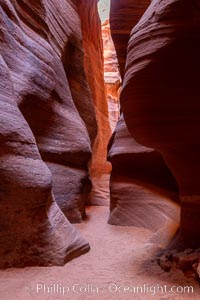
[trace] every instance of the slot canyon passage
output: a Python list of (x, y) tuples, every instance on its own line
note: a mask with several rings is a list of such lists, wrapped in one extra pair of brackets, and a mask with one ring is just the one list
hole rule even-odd
[(0, 300), (45, 299), (134, 299), (139, 300), (160, 299), (199, 299), (200, 263), (200, 141), (199, 137), (200, 121), (200, 53), (200, 0), (194, 0), (25, 0), (0, 0), (0, 210)]

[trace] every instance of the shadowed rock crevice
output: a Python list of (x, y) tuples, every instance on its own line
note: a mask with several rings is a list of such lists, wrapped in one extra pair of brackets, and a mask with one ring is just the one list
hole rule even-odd
[(89, 171), (92, 184), (92, 188), (87, 203), (91, 205), (95, 205), (108, 204), (109, 192), (108, 182), (110, 174), (111, 168), (110, 164), (107, 160), (107, 146), (111, 133), (109, 118), (107, 95), (104, 80), (103, 44), (101, 30), (101, 24), (99, 16), (98, 16), (97, 1), (90, 0), (86, 1), (80, 1), (79, 12), (81, 19), (83, 39), (84, 57), (85, 72), (93, 100), (97, 122), (98, 132), (92, 148), (92, 157), (89, 166)]
[(79, 113), (81, 117), (85, 123), (92, 143), (93, 144), (98, 132), (97, 123), (95, 113), (93, 100), (92, 96), (91, 91), (86, 78), (85, 71), (82, 66), (84, 65), (84, 54), (82, 49), (76, 45), (76, 41), (73, 41), (73, 37), (67, 44), (64, 51), (62, 58), (63, 65), (66, 73), (72, 95), (73, 100)]

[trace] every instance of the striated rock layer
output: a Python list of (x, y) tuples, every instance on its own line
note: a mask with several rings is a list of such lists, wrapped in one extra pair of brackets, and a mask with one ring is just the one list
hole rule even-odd
[(116, 52), (113, 41), (111, 36), (109, 15), (110, 13), (110, 1), (104, 0), (100, 0), (98, 4), (98, 9), (101, 21), (102, 31), (103, 46), (104, 62), (104, 79), (106, 87), (106, 91), (108, 104), (109, 118), (110, 125), (112, 132), (115, 130), (116, 124), (119, 118), (119, 112), (120, 108), (119, 101), (119, 97), (121, 86), (121, 77), (119, 71), (119, 66)]
[(125, 77), (121, 99), (125, 120), (131, 133), (139, 143), (156, 149), (162, 154), (178, 183), (182, 200), (181, 207), (181, 226), (178, 235), (169, 247), (174, 248), (195, 247), (200, 245), (200, 188), (199, 184), (200, 170), (200, 160), (199, 155), (200, 143), (198, 135), (199, 130), (200, 104), (199, 100), (200, 88), (199, 84), (200, 70), (200, 59), (199, 55), (200, 49), (199, 35), (200, 21), (200, 9), (197, 1), (164, 0), (162, 1), (153, 1), (144, 15), (132, 32), (129, 43)]
[[(101, 31), (101, 24), (97, 8), (97, 1), (89, 0), (87, 1), (80, 1), (80, 5), (79, 9), (81, 18), (83, 36), (84, 58), (84, 62), (86, 75), (92, 95), (97, 121), (98, 129), (98, 133), (92, 149), (92, 157), (89, 168), (90, 170), (90, 175), (92, 183), (92, 188), (88, 202), (90, 204), (108, 204), (109, 194), (108, 180), (111, 169), (110, 163), (107, 160), (107, 151), (106, 147), (108, 143), (111, 134), (111, 130), (109, 122), (108, 104), (106, 95), (106, 91), (104, 81), (103, 47)], [(82, 93), (80, 93), (81, 97)]]
[[(84, 56), (83, 52), (81, 23), (79, 15), (79, 11), (75, 1), (61, 1), (59, 2), (45, 1), (45, 17), (48, 28), (47, 35), (48, 42), (53, 56), (51, 64), (45, 72), (39, 76), (44, 79), (39, 81), (40, 87), (40, 91), (37, 90), (31, 94), (25, 95), (20, 103), (20, 109), (28, 122), (36, 138), (37, 144), (43, 159), (46, 161), (53, 175), (53, 184), (56, 200), (65, 214), (71, 222), (81, 222), (84, 212), (84, 205), (81, 194), (87, 174), (87, 166), (91, 156), (91, 140), (93, 143), (97, 133), (97, 127), (93, 102), (89, 86), (84, 71)], [(58, 181), (63, 183), (57, 188)], [(48, 78), (44, 82), (45, 74), (47, 74)], [(45, 92), (45, 97), (41, 94)]]
[[(122, 114), (116, 128), (109, 145), (109, 151), (108, 158), (112, 165), (112, 170), (110, 184), (110, 198), (111, 198), (109, 223), (117, 225), (132, 225), (142, 227), (152, 228), (156, 231), (162, 225), (173, 222), (177, 218), (177, 211), (176, 206), (171, 199), (178, 201), (177, 193), (178, 189), (176, 182), (160, 154), (152, 148), (144, 146), (138, 143), (130, 133), (127, 128)], [(124, 72), (129, 35), (133, 26), (138, 22), (144, 11), (148, 6), (150, 1), (122, 1), (111, 1), (111, 31), (114, 41), (120, 65), (120, 71), (123, 78)]]
[(150, 4), (151, 0), (111, 0), (110, 22), (112, 38), (114, 42), (118, 58), (120, 69), (121, 76), (124, 77), (124, 73), (126, 61), (127, 47), (128, 42), (130, 33), (132, 29), (137, 23), (142, 15), (145, 11), (149, 4)]
[(153, 149), (145, 147), (135, 141), (129, 132), (125, 124), (123, 114), (122, 114), (116, 128), (113, 138), (112, 145), (108, 154), (108, 158), (112, 165), (112, 173), (110, 183), (110, 190), (111, 198), (109, 224), (145, 227), (155, 230), (159, 230), (160, 226), (171, 220), (176, 220), (177, 216), (177, 211), (176, 206), (170, 198), (176, 201), (178, 201), (175, 191), (178, 192), (176, 183), (170, 171), (167, 167), (161, 155)]
[[(1, 254), (0, 267), (57, 264), (61, 265), (71, 258), (88, 250), (89, 246), (70, 225), (65, 216), (72, 222), (80, 222), (85, 214), (84, 209), (85, 198), (89, 191), (90, 185), (88, 178), (88, 163), (91, 158), (92, 146), (96, 140), (97, 133), (96, 110), (92, 94), (91, 81), (88, 85), (88, 68), (85, 73), (85, 59), (83, 49), (82, 28), (80, 16), (80, 3), (75, 0), (62, 1), (45, 0), (33, 1), (29, 0), (17, 1), (0, 0), (0, 73), (1, 79), (0, 100), (1, 106), (0, 131), (1, 147), (0, 204), (1, 208), (0, 227), (0, 236)], [(93, 6), (88, 4), (85, 17), (92, 13)], [(89, 53), (90, 57), (101, 52), (97, 44), (98, 51)], [(65, 214), (63, 215), (54, 200), (54, 195), (56, 201)], [(98, 109), (104, 114), (105, 106)], [(103, 123), (108, 122), (106, 114)], [(100, 60), (98, 56), (95, 65)]]
[(68, 260), (89, 250), (89, 245), (80, 236), (64, 216), (55, 202), (52, 192), (52, 177), (50, 172), (39, 154), (35, 139), (27, 123), (18, 108), (17, 103), (17, 99), (14, 93), (14, 87), (12, 79), (12, 73), (1, 54), (0, 59), (0, 105), (1, 109), (0, 128), (0, 139), (1, 143), (0, 156), (0, 187), (1, 191), (0, 196), (0, 209), (1, 213), (0, 218), (0, 268), (15, 267), (22, 267), (30, 265), (62, 265)]

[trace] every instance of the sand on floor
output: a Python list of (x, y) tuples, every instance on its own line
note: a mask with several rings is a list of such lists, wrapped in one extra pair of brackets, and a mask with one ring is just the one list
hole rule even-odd
[(91, 248), (90, 252), (73, 260), (62, 267), (29, 267), (22, 269), (9, 269), (0, 271), (0, 300), (39, 300), (68, 299), (72, 300), (93, 299), (106, 299), (127, 300), (133, 299), (140, 300), (147, 300), (154, 299), (159, 300), (200, 299), (200, 295), (199, 284), (193, 280), (186, 278), (180, 270), (176, 270), (172, 273), (167, 273), (160, 269), (156, 262), (151, 261), (157, 247), (152, 241), (152, 232), (144, 228), (112, 226), (107, 224), (109, 209), (107, 206), (95, 206), (86, 208), (88, 217), (82, 224), (75, 225), (90, 243)]

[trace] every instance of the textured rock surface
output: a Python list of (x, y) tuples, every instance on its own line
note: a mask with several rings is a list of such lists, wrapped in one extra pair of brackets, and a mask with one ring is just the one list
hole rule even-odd
[[(108, 157), (112, 165), (112, 169), (110, 185), (111, 203), (111, 211), (109, 223), (121, 225), (132, 225), (145, 226), (150, 228), (159, 229), (159, 223), (165, 223), (171, 214), (174, 208), (174, 204), (169, 200), (169, 196), (178, 201), (176, 194), (178, 190), (176, 182), (160, 154), (153, 149), (140, 145), (131, 135), (126, 126), (123, 115), (121, 116), (109, 145), (110, 149)], [(139, 20), (150, 1), (126, 1), (126, 3), (119, 1), (111, 1), (111, 30), (120, 64), (120, 70), (123, 77), (124, 72), (126, 57), (128, 38), (132, 28)], [(160, 194), (166, 195), (162, 199), (163, 203), (160, 203)], [(157, 218), (158, 222), (152, 223)]]
[(117, 125), (113, 139), (111, 148), (108, 155), (108, 159), (112, 164), (112, 172), (110, 185), (111, 193), (111, 199), (109, 223), (119, 225), (130, 225), (147, 227), (151, 229), (158, 230), (160, 225), (166, 223), (166, 219), (177, 219), (177, 213), (176, 206), (170, 199), (170, 195), (174, 200), (178, 200), (175, 192), (177, 192), (177, 186), (175, 181), (169, 170), (166, 166), (160, 154), (154, 150), (143, 146), (137, 143), (128, 131), (124, 121), (123, 115), (122, 114)]
[(104, 79), (106, 86), (106, 91), (108, 104), (109, 118), (110, 126), (113, 133), (117, 122), (119, 118), (119, 112), (120, 108), (119, 101), (119, 97), (121, 86), (121, 77), (119, 71), (119, 67), (116, 52), (111, 35), (110, 28), (110, 22), (109, 18), (110, 10), (110, 5), (109, 1), (105, 0), (101, 0), (98, 5), (98, 9), (101, 21), (102, 27), (103, 50), (104, 58)]
[(92, 184), (92, 190), (89, 199), (89, 204), (95, 204), (108, 203), (109, 195), (108, 179), (111, 168), (110, 163), (107, 162), (107, 151), (106, 147), (110, 138), (111, 132), (108, 116), (108, 106), (104, 81), (103, 67), (103, 48), (101, 32), (101, 24), (97, 9), (97, 1), (90, 0), (86, 1), (81, 1), (79, 10), (80, 12), (82, 24), (83, 39), (84, 53), (85, 51), (84, 59), (86, 76), (90, 87), (94, 103), (98, 127), (98, 134), (93, 145), (92, 158), (90, 165), (90, 173)]
[(130, 33), (132, 29), (137, 23), (151, 1), (149, 0), (111, 0), (111, 7), (110, 20), (111, 32), (117, 53), (120, 69), (121, 76), (124, 77), (124, 71), (125, 67), (127, 50), (127, 46), (129, 38)]
[(166, 166), (164, 161), (161, 155), (152, 148), (148, 148), (140, 144), (132, 137), (125, 124), (123, 114), (122, 114), (116, 128), (112, 143), (112, 146), (109, 152), (108, 157), (112, 164), (112, 175), (116, 174), (126, 176), (135, 179), (136, 181), (140, 181), (144, 184), (151, 184), (162, 188), (168, 190), (172, 192), (178, 192), (176, 182), (167, 166)]
[(178, 269), (182, 270), (185, 276), (189, 278), (192, 278), (198, 281), (199, 281), (200, 275), (199, 271), (200, 261), (200, 249), (195, 249), (197, 250), (191, 249), (189, 248), (182, 252), (180, 252), (175, 249), (169, 251), (167, 255), (161, 255), (161, 256), (157, 258), (157, 261), (160, 266), (164, 271), (168, 272), (173, 270), (173, 272), (175, 268)]
[(88, 172), (83, 169), (70, 167), (64, 165), (56, 164), (58, 163), (47, 162), (47, 166), (48, 166), (52, 174), (53, 180), (53, 189), (56, 200), (57, 203), (67, 218), (75, 223), (79, 223), (85, 216), (85, 203), (89, 193), (91, 186), (91, 184), (88, 179)]
[(11, 72), (3, 57), (4, 56), (0, 56), (0, 105), (1, 109), (0, 128), (0, 140), (1, 144), (0, 157), (0, 186), (1, 190), (0, 197), (0, 209), (1, 213), (0, 220), (0, 268), (15, 267), (23, 267), (29, 265), (47, 265), (51, 264), (62, 265), (68, 260), (88, 250), (89, 246), (79, 235), (69, 223), (60, 210), (54, 200), (52, 194), (51, 173), (41, 159), (35, 140), (27, 123), (18, 109), (12, 81)]
[[(96, 137), (97, 131), (97, 126), (91, 90), (85, 72), (85, 63), (83, 49), (81, 20), (79, 15), (80, 3), (74, 0), (62, 1), (56, 1), (48, 0), (35, 2), (30, 0), (18, 1), (0, 0), (0, 15), (1, 91), (1, 157), (1, 202), (1, 234), (1, 267), (14, 266), (23, 266), (29, 264), (62, 264), (73, 257), (89, 249), (88, 243), (84, 241), (70, 225), (55, 203), (52, 191), (52, 178), (56, 201), (71, 221), (80, 221), (84, 215), (84, 197), (87, 193), (90, 185), (87, 176), (87, 166), (91, 156), (91, 147)], [(88, 17), (90, 7), (89, 2), (85, 12)], [(106, 122), (107, 118), (106, 113), (102, 122)], [(90, 55), (96, 55), (91, 51)], [(50, 168), (45, 165), (44, 160)]]
[(200, 163), (199, 154), (200, 144), (198, 135), (199, 129), (200, 104), (199, 100), (200, 88), (199, 84), (200, 68), (199, 54), (200, 50), (199, 36), (200, 20), (200, 12), (198, 1), (188, 1), (164, 0), (162, 1), (152, 1), (151, 5), (135, 28), (133, 29), (129, 43), (125, 77), (121, 100), (126, 122), (131, 133), (140, 143), (160, 151), (177, 180), (182, 200), (181, 219), (181, 228), (175, 239), (169, 247), (178, 249), (198, 246), (200, 242), (200, 187), (199, 183), (200, 173)]
[[(59, 188), (60, 193), (55, 193), (56, 200), (61, 206), (66, 215), (71, 222), (81, 222), (82, 207), (80, 207), (80, 182), (74, 181), (74, 197), (67, 197), (67, 193), (71, 193), (71, 189), (68, 183), (75, 166), (77, 170), (72, 177), (76, 176), (78, 168), (80, 171), (79, 177), (83, 175), (83, 170), (87, 171), (87, 165), (91, 157), (91, 144), (90, 137), (93, 143), (96, 135), (97, 128), (91, 93), (84, 71), (84, 60), (80, 19), (76, 2), (65, 1), (55, 2), (46, 0), (44, 10), (39, 11), (45, 15), (40, 17), (46, 20), (46, 35), (46, 39), (41, 40), (40, 36), (36, 34), (36, 37), (30, 37), (28, 43), (24, 37), (24, 44), (32, 43), (31, 54), (22, 53), (23, 59), (28, 64), (23, 72), (26, 79), (27, 84), (18, 85), (20, 89), (18, 97), (20, 109), (28, 122), (35, 136), (39, 150), (44, 160), (53, 163), (57, 163), (56, 172), (54, 172), (55, 168), (51, 168), (53, 175), (53, 185), (61, 179), (64, 184)], [(67, 174), (67, 169), (65, 169), (65, 185), (63, 181), (64, 177), (60, 176), (63, 169), (63, 165), (73, 167)], [(35, 62), (36, 66), (30, 64), (30, 55), (36, 55)], [(28, 9), (24, 11), (27, 13), (26, 19), (32, 18), (34, 8), (33, 6), (29, 16)], [(17, 7), (19, 11), (25, 9), (21, 3), (21, 6)], [(68, 206), (74, 211), (73, 216), (68, 210)], [(12, 50), (11, 56), (15, 59), (16, 54)], [(18, 66), (18, 72), (21, 72), (22, 66)], [(40, 48), (36, 43), (40, 40)], [(31, 82), (31, 92), (30, 89), (30, 80)], [(66, 197), (62, 198), (65, 193)]]

